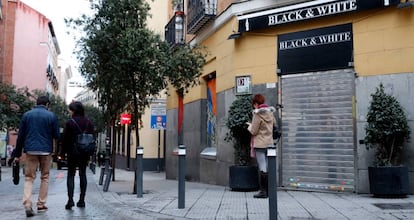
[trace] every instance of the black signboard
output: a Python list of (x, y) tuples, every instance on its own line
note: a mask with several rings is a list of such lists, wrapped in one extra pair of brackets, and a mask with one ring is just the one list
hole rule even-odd
[(258, 12), (244, 15), (238, 17), (239, 21), (239, 32), (245, 32), (272, 27), (284, 24), (335, 15), (357, 11), (366, 10), (385, 7), (398, 4), (401, 0), (336, 0), (338, 1), (330, 0), (316, 0), (307, 2)]
[(306, 72), (348, 68), (353, 61), (353, 41), (352, 24), (345, 24), (336, 26), (329, 27), (311, 30), (280, 35), (278, 37), (278, 58), (277, 62), (280, 75)]

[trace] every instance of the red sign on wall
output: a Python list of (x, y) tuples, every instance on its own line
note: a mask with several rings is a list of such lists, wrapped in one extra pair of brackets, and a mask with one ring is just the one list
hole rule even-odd
[(124, 113), (122, 114), (121, 115), (121, 125), (130, 124), (131, 122), (131, 114), (128, 114)]

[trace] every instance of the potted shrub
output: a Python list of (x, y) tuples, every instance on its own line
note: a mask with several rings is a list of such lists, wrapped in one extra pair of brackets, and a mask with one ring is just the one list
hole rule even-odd
[(406, 116), (399, 102), (392, 96), (384, 92), (384, 88), (381, 82), (375, 93), (371, 94), (372, 99), (370, 103), (367, 115), (367, 123), (365, 128), (366, 134), (364, 139), (367, 149), (375, 149), (375, 155), (374, 166), (369, 167), (368, 170), (370, 185), (370, 190), (373, 195), (379, 197), (398, 197), (405, 196), (409, 193), (408, 168), (401, 163), (401, 158), (404, 148), (404, 144), (410, 136), (410, 129), (407, 122)]
[(229, 187), (233, 190), (241, 190), (245, 191), (250, 190), (257, 190), (259, 185), (258, 180), (258, 171), (257, 166), (253, 166), (251, 162), (250, 151), (250, 143), (251, 135), (247, 128), (246, 122), (252, 121), (252, 112), (251, 95), (244, 95), (242, 96), (238, 96), (235, 101), (231, 104), (226, 121), (226, 125), (228, 129), (225, 140), (233, 143), (234, 151), (234, 156), (235, 165), (229, 167)]

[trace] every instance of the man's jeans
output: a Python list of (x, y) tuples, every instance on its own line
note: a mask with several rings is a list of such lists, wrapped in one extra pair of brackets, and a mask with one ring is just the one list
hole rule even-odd
[(47, 200), (48, 188), (49, 176), (49, 172), (51, 164), (51, 155), (32, 155), (26, 154), (25, 171), (25, 178), (23, 198), (23, 204), (26, 208), (28, 207), (32, 207), (32, 191), (34, 179), (36, 178), (36, 172), (38, 165), (40, 166), (41, 176), (40, 178), (41, 180), (38, 198), (37, 203), (37, 207), (44, 206)]

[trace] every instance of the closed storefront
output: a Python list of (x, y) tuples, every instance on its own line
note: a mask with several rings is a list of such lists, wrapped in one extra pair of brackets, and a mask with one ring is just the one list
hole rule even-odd
[[(413, 1), (387, 0), (317, 0), (302, 1), (290, 0), (271, 1), (252, 0), (248, 1), (218, 1), (216, 17), (197, 31), (192, 31), (191, 43), (205, 45), (209, 53), (203, 72), (201, 85), (190, 90), (184, 101), (186, 112), (199, 108), (203, 111), (205, 105), (210, 105), (210, 94), (203, 91), (210, 91), (210, 76), (214, 74), (214, 87), (217, 98), (214, 131), (208, 127), (208, 135), (213, 134), (213, 139), (199, 139), (194, 133), (194, 121), (199, 120), (200, 125), (209, 123), (210, 115), (186, 114), (189, 127), (184, 127), (184, 142), (189, 146), (188, 151), (195, 152), (191, 158), (191, 175), (204, 182), (227, 185), (228, 168), (234, 164), (234, 153), (232, 143), (225, 140), (228, 129), (225, 124), (229, 107), (237, 95), (237, 78), (248, 76), (251, 94), (262, 93), (266, 98), (266, 104), (273, 106), (284, 106), (277, 113), (283, 134), (277, 146), (277, 186), (286, 189), (299, 189), (319, 191), (369, 193), (368, 167), (372, 165), (376, 151), (368, 150), (364, 142), (367, 110), (373, 93), (380, 83), (401, 102), (409, 115), (413, 115), (414, 109), (412, 102), (414, 65), (411, 61), (414, 53), (412, 37), (414, 32)], [(412, 157), (414, 150), (412, 143), (408, 143), (404, 161), (410, 169), (410, 181), (414, 177)], [(169, 97), (167, 108), (172, 122), (178, 113), (175, 100)], [(167, 146), (176, 144), (174, 129), (177, 125), (172, 123), (167, 131)], [(209, 157), (195, 157), (205, 148), (209, 150)], [(177, 170), (172, 168), (169, 173), (173, 179)], [(408, 123), (414, 128), (414, 123), (411, 116)], [(201, 134), (207, 127), (198, 126)], [(171, 166), (166, 167), (174, 167), (175, 158), (171, 158)], [(414, 185), (410, 185), (410, 192), (414, 192)]]
[(280, 147), (281, 157), (281, 185), (287, 187), (342, 191), (354, 191), (354, 175), (354, 120), (353, 113), (354, 81), (355, 75), (352, 65), (353, 56), (352, 25), (348, 24), (334, 26), (284, 34), (278, 37), (278, 72), (280, 76), (282, 96), (281, 100), (284, 107), (282, 111), (282, 123), (283, 135)]
[(282, 123), (283, 133), (281, 149), (281, 185), (288, 187), (307, 188), (324, 190), (353, 191), (354, 187), (354, 123), (352, 107), (354, 73), (351, 69), (290, 75), (283, 76), (281, 80), (282, 90), (282, 102), (284, 107), (282, 113)]

